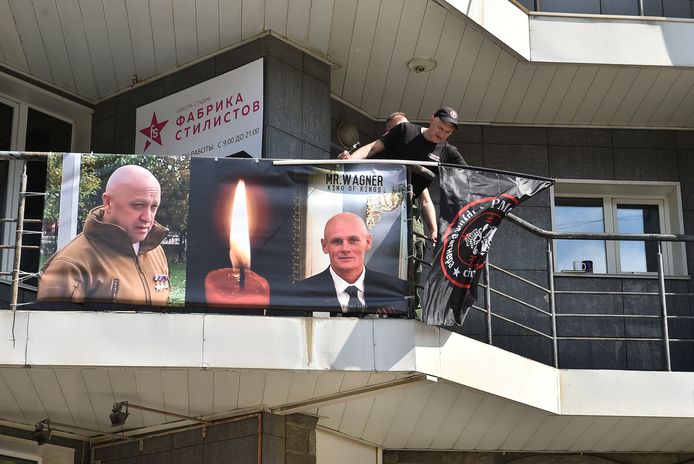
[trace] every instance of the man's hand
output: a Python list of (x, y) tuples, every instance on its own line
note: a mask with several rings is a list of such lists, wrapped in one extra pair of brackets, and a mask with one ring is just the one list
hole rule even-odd
[(385, 147), (381, 141), (378, 139), (370, 143), (362, 146), (355, 151), (352, 152), (349, 159), (364, 159), (369, 158), (385, 149)]
[(434, 245), (436, 245), (438, 236), (438, 232), (436, 230), (432, 230), (434, 231), (431, 231), (428, 237), (428, 238), (432, 240)]
[(337, 158), (340, 159), (350, 159), (351, 157), (351, 155), (349, 151), (345, 150), (343, 151), (337, 155)]

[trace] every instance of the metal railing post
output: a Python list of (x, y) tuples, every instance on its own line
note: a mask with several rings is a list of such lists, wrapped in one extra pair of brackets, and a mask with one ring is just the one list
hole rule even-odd
[(669, 341), (669, 334), (668, 319), (664, 273), (664, 268), (662, 250), (662, 245), (660, 241), (657, 241), (658, 249), (657, 258), (658, 256), (658, 274), (659, 292), (661, 307), (663, 331), (663, 337), (665, 352), (666, 370), (671, 372), (671, 359)]
[(490, 275), (489, 256), (488, 254), (484, 265), (485, 273), (485, 299), (486, 319), (487, 339), (489, 345), (493, 345), (492, 330), (491, 298)]
[(548, 301), (551, 317), (552, 344), (553, 346), (553, 357), (554, 367), (558, 369), (558, 351), (557, 332), (556, 307), (554, 281), (553, 258), (552, 241), (547, 239), (547, 259), (549, 300)]
[(415, 237), (413, 227), (413, 208), (414, 196), (411, 181), (411, 172), (408, 168), (406, 171), (407, 182), (406, 195), (407, 202), (406, 207), (407, 244), (408, 252), (407, 273), (409, 285), (408, 291), (410, 298), (408, 306), (408, 318), (416, 318), (416, 313), (418, 298), (418, 290), (417, 283), (416, 266), (422, 264), (416, 262)]
[(16, 233), (14, 251), (14, 256), (12, 272), (11, 294), (10, 303), (10, 309), (15, 313), (17, 306), (21, 257), (24, 219), (25, 202), (27, 179), (27, 163), (23, 159), (22, 173), (20, 179), (20, 186), (17, 212)]

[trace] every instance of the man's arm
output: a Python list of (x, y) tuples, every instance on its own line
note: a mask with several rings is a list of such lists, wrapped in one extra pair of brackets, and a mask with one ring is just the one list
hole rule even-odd
[(421, 193), (419, 198), (421, 209), (420, 213), (423, 221), (426, 225), (430, 233), (429, 237), (436, 243), (438, 235), (438, 231), (435, 208), (429, 193), (428, 189), (424, 189)]
[(84, 302), (85, 296), (85, 288), (83, 276), (81, 270), (74, 264), (68, 261), (57, 259), (49, 264), (42, 274), (39, 281), (37, 298), (39, 301), (44, 300), (57, 300), (78, 302), (79, 303)]
[(338, 156), (339, 159), (364, 159), (369, 158), (382, 151), (385, 149), (385, 146), (381, 140), (378, 139), (370, 143), (362, 146), (355, 151), (350, 155), (349, 154), (345, 155), (345, 151)]

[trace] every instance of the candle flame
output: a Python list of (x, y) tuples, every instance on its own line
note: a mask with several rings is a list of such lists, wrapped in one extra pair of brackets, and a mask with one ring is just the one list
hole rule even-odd
[(233, 267), (238, 268), (250, 268), (250, 249), (248, 211), (245, 184), (243, 180), (238, 182), (235, 192), (230, 218), (230, 248), (229, 255)]

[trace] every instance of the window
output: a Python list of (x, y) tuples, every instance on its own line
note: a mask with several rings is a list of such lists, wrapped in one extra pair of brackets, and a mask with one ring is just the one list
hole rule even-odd
[[(603, 212), (603, 203), (601, 198), (557, 198), (555, 202), (555, 225), (554, 230), (560, 232), (585, 232), (600, 233), (605, 232), (605, 224)], [(607, 273), (606, 249), (604, 241), (590, 240), (556, 240), (557, 271), (567, 271), (574, 270), (573, 261), (579, 262), (587, 260), (593, 261), (593, 272), (598, 273)]]
[[(5, 77), (0, 73), (0, 83), (9, 94), (0, 95), (0, 150), (35, 151), (71, 151), (75, 149), (88, 150), (88, 131), (91, 112), (85, 108), (61, 98), (49, 95), (45, 92), (28, 88), (28, 85)], [(16, 217), (22, 163), (14, 160), (0, 160), (0, 217)], [(27, 192), (41, 192), (45, 190), (46, 162), (41, 160), (27, 161)], [(41, 219), (43, 211), (43, 198), (39, 196), (28, 196), (25, 202), (25, 219)], [(21, 258), (21, 269), (28, 272), (37, 272), (39, 263), (39, 250), (24, 249)], [(16, 229), (15, 223), (0, 223), (0, 242), (4, 244), (13, 242)], [(15, 252), (9, 250), (0, 250), (0, 271), (11, 271)], [(23, 238), (24, 245), (40, 245), (41, 234), (26, 234)], [(25, 224), (25, 229), (29, 230), (40, 231), (40, 224)], [(22, 96), (22, 100), (12, 98), (13, 93)], [(30, 285), (35, 285), (35, 280), (23, 282)], [(5, 276), (1, 280), (8, 281)]]
[(14, 107), (4, 103), (0, 99), (0, 151), (9, 151), (12, 145), (11, 137), (13, 132), (13, 119)]
[(537, 0), (515, 0), (531, 11), (589, 14), (620, 15), (636, 16), (640, 15), (676, 18), (694, 18), (694, 0)]
[[(90, 147), (91, 119), (92, 110), (77, 102), (51, 93), (0, 72), (0, 150), (33, 151), (67, 151), (88, 152)], [(14, 160), (0, 160), (0, 218), (15, 217), (19, 198), (19, 185), (22, 163)], [(39, 192), (44, 190), (46, 171), (46, 163), (42, 161), (27, 162), (28, 191)], [(34, 273), (38, 268), (38, 250), (24, 249), (21, 258), (21, 269)], [(41, 218), (43, 209), (43, 197), (28, 197), (25, 212), (25, 218)], [(13, 222), (0, 223), (0, 243), (10, 243), (14, 241), (16, 227)], [(0, 271), (11, 271), (14, 259), (14, 250), (0, 250)], [(26, 234), (23, 239), (26, 245), (36, 245), (40, 243), (41, 235), (37, 234)], [(25, 228), (39, 230), (39, 226), (25, 224)], [(0, 277), (0, 283), (6, 283), (10, 280), (6, 277)], [(36, 281), (27, 281), (26, 284), (33, 285)]]
[[(553, 230), (558, 232), (631, 233), (649, 234), (668, 233), (679, 234), (683, 233), (679, 184), (664, 182), (644, 182), (640, 183), (618, 182), (607, 184), (601, 182), (572, 180), (568, 181), (558, 181), (554, 188)], [(646, 241), (582, 240), (561, 239), (554, 242), (556, 272), (570, 273), (584, 272), (584, 261), (591, 261), (594, 274), (641, 274), (656, 273), (658, 269), (658, 247), (656, 242)], [(686, 260), (683, 243), (663, 242), (662, 247), (665, 273), (671, 275), (686, 275)]]
[[(660, 204), (616, 204), (617, 233), (660, 233), (661, 229), (660, 225), (659, 212), (662, 208)], [(657, 243), (650, 241), (620, 241), (618, 245), (619, 255), (619, 269), (623, 272), (657, 272), (658, 268), (657, 253)]]
[(600, 14), (600, 0), (542, 0), (540, 4), (540, 10), (547, 12), (579, 13), (584, 14)]
[(639, 5), (638, 1), (630, 0), (601, 0), (601, 14), (612, 15), (639, 15)]
[(535, 11), (535, 0), (518, 0), (516, 1), (530, 11)]

